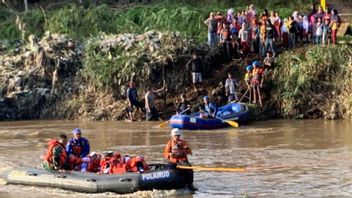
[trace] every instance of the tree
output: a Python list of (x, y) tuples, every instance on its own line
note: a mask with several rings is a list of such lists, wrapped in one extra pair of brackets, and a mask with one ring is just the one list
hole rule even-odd
[(28, 0), (24, 0), (25, 11), (27, 12), (28, 10)]

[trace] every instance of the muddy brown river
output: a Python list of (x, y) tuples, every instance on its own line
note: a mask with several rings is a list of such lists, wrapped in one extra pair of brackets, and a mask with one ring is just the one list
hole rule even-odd
[[(193, 193), (183, 189), (179, 190), (149, 191), (125, 195), (120, 195), (113, 193), (85, 194), (60, 189), (0, 184), (0, 197), (135, 197), (207, 197), (295, 197), (352, 197), (352, 121), (307, 120), (301, 121), (274, 120), (263, 122), (258, 122), (236, 128), (230, 128), (208, 131), (184, 131), (184, 139), (188, 140), (193, 150), (193, 155), (188, 158), (193, 165), (209, 167), (247, 167), (247, 172), (223, 172), (195, 171), (195, 187), (199, 189)], [(48, 141), (61, 133), (65, 133), (70, 136), (73, 128), (80, 127), (83, 132), (83, 136), (90, 140), (92, 151), (116, 150), (124, 154), (137, 155), (144, 155), (149, 163), (156, 163), (163, 162), (162, 151), (170, 133), (170, 129), (164, 129), (154, 128), (160, 123), (93, 122), (59, 121), (21, 121), (19, 122), (0, 122), (0, 172), (19, 165), (39, 167), (41, 162), (40, 155), (44, 153)]]

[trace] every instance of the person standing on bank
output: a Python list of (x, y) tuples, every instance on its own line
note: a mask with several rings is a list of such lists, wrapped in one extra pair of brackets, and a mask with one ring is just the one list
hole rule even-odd
[(192, 81), (194, 88), (194, 89), (196, 92), (198, 91), (197, 86), (197, 84), (201, 84), (202, 82), (202, 75), (203, 65), (201, 60), (197, 55), (195, 51), (192, 54), (192, 58), (186, 64), (186, 68), (190, 70), (191, 70), (192, 74)]
[(138, 100), (137, 90), (133, 81), (130, 81), (129, 83), (129, 87), (126, 92), (127, 98), (127, 102), (128, 106), (127, 111), (128, 111), (128, 115), (131, 121), (133, 121), (134, 120), (132, 112), (133, 112), (133, 107), (135, 107), (140, 110), (141, 114), (142, 113), (142, 109), (143, 107), (142, 103)]
[(218, 21), (217, 21), (213, 12), (211, 12), (209, 18), (204, 21), (204, 24), (207, 25), (208, 29), (208, 45), (213, 46), (215, 46), (217, 43), (217, 29)]
[(225, 86), (225, 93), (227, 97), (228, 95), (228, 101), (229, 103), (233, 101), (233, 100), (238, 101), (238, 99), (236, 91), (236, 87), (238, 87), (238, 81), (234, 78), (232, 73), (230, 71), (228, 74), (228, 78), (226, 79)]
[(163, 87), (159, 89), (155, 89), (151, 86), (147, 88), (147, 91), (145, 95), (145, 99), (146, 117), (146, 121), (154, 120), (158, 120), (162, 121), (162, 119), (159, 115), (156, 108), (155, 103), (154, 94), (156, 94), (164, 90), (166, 88), (164, 87)]

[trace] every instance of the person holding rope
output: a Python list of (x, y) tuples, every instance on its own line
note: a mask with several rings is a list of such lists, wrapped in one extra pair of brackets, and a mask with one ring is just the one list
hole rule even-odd
[(154, 94), (156, 94), (164, 90), (165, 88), (165, 84), (163, 87), (159, 89), (155, 89), (154, 87), (150, 86), (147, 89), (147, 91), (145, 95), (145, 101), (146, 117), (146, 121), (154, 120), (158, 120), (162, 121), (162, 119), (158, 113), (155, 103)]

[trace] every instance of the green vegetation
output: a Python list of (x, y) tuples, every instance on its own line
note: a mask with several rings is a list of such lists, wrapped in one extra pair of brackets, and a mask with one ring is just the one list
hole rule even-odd
[[(25, 26), (26, 35), (34, 34), (40, 37), (47, 31), (55, 33), (67, 34), (74, 38), (83, 40), (91, 36), (96, 36), (103, 32), (107, 34), (124, 33), (143, 33), (149, 30), (180, 32), (182, 35), (195, 38), (198, 42), (206, 40), (206, 28), (203, 22), (211, 12), (221, 11), (225, 13), (229, 7), (234, 7), (235, 11), (244, 10), (248, 2), (246, 1), (241, 1), (234, 3), (228, 0), (220, 1), (186, 1), (182, 2), (169, 0), (162, 3), (143, 5), (137, 5), (129, 8), (117, 9), (107, 5), (91, 6), (87, 8), (74, 4), (66, 4), (55, 9), (47, 10), (37, 8), (26, 12), (18, 13)], [(0, 10), (0, 40), (11, 40), (20, 39), (21, 34), (16, 21), (16, 16), (11, 12), (1, 3)], [(260, 8), (265, 8), (278, 11), (284, 17), (290, 15), (294, 9), (303, 10), (307, 10), (308, 4), (312, 1), (307, 1), (300, 0), (301, 3), (289, 3), (279, 0), (273, 1), (251, 1)], [(259, 13), (263, 10), (259, 9)]]
[(346, 112), (346, 109), (351, 109), (352, 104), (349, 94), (352, 87), (352, 82), (351, 78), (352, 70), (351, 68), (352, 64), (352, 51), (350, 45), (340, 45), (336, 46), (331, 46), (327, 47), (315, 46), (308, 47), (303, 50), (302, 49), (285, 52), (279, 56), (277, 63), (277, 68), (274, 70), (270, 87), (271, 89), (271, 98), (274, 102), (275, 108), (279, 110), (281, 115), (285, 117), (294, 117), (298, 118), (307, 117), (319, 117), (324, 116), (331, 111), (331, 108), (336, 109), (338, 116), (352, 115), (351, 112)]
[[(130, 34), (101, 36), (92, 38), (86, 43), (84, 64), (85, 66), (83, 74), (85, 78), (90, 80), (95, 87), (104, 89), (114, 87), (119, 87), (135, 77), (137, 81), (144, 87), (153, 83), (163, 82), (163, 68), (171, 61), (176, 61), (179, 59), (178, 55), (182, 54), (189, 50), (189, 44), (178, 35), (173, 33), (163, 33), (150, 31), (140, 35)], [(172, 79), (167, 79), (170, 84)], [(178, 82), (179, 79), (173, 79)]]

